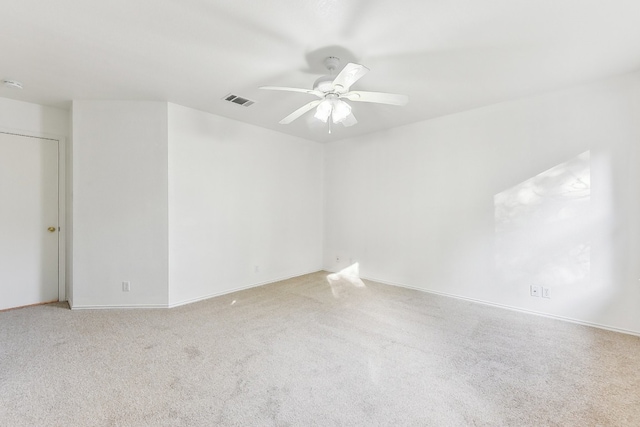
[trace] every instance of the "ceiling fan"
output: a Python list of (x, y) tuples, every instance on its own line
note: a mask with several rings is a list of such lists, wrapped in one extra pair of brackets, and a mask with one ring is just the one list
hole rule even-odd
[(328, 57), (324, 60), (324, 64), (331, 74), (321, 77), (315, 81), (312, 89), (270, 86), (264, 86), (259, 89), (282, 91), (299, 92), (314, 95), (321, 99), (312, 101), (301, 107), (281, 120), (279, 124), (288, 124), (316, 107), (315, 117), (323, 122), (327, 123), (331, 134), (331, 123), (340, 123), (347, 127), (354, 125), (358, 122), (351, 111), (351, 106), (345, 101), (377, 103), (402, 106), (407, 104), (409, 98), (405, 95), (393, 94), (378, 92), (350, 91), (350, 87), (369, 71), (365, 66), (349, 62), (334, 78), (333, 73), (338, 67), (340, 59), (336, 57)]

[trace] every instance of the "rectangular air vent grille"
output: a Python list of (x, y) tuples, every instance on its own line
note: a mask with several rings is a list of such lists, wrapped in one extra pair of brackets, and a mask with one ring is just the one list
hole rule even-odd
[(256, 102), (233, 94), (227, 94), (223, 99), (230, 102), (243, 106), (248, 107)]

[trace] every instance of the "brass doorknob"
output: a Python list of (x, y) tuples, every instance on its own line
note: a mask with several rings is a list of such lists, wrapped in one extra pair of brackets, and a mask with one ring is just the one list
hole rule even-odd
[(56, 228), (54, 227), (48, 227), (48, 231), (52, 233), (55, 232)]

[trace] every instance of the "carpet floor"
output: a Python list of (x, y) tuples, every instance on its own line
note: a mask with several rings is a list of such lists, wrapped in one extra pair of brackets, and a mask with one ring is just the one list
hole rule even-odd
[(373, 282), (353, 280), (320, 272), (171, 309), (70, 311), (64, 303), (0, 312), (0, 425), (7, 426), (485, 426), (640, 426), (640, 338)]

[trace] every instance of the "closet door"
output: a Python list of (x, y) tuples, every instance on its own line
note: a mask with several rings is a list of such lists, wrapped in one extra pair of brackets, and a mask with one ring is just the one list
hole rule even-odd
[(58, 243), (59, 235), (58, 212), (58, 141), (10, 134), (0, 132), (0, 310), (58, 300)]

